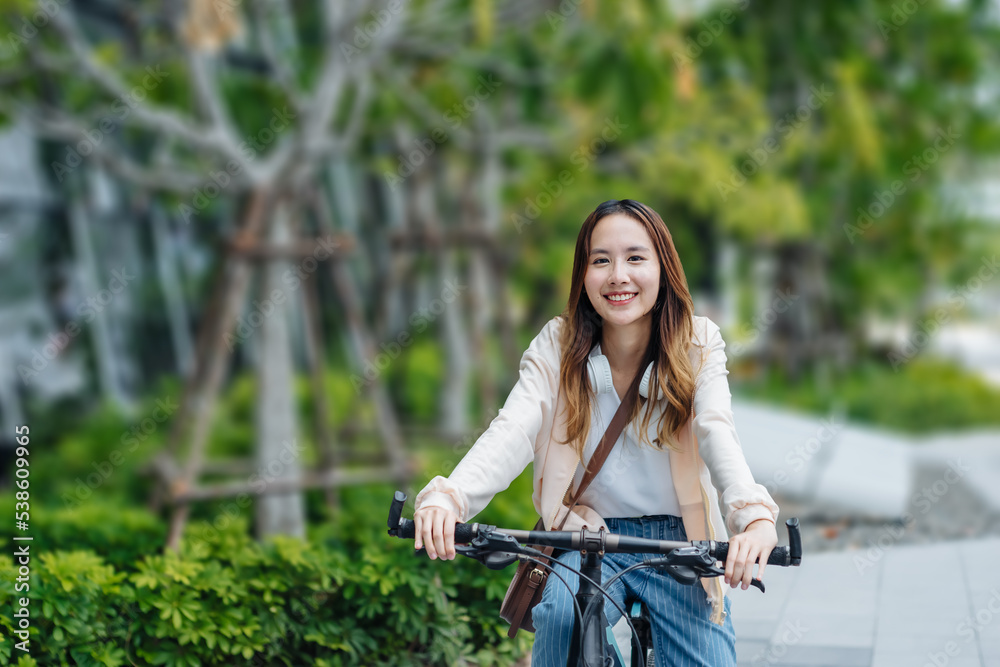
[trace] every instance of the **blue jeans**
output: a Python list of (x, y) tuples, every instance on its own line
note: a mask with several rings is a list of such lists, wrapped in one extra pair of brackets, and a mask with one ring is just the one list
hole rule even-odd
[[(666, 574), (649, 568), (639, 568), (618, 579), (607, 592), (623, 607), (626, 597), (640, 599), (645, 602), (650, 617), (657, 667), (735, 667), (737, 663), (734, 632), (730, 613), (731, 599), (726, 595), (724, 606), (727, 613), (724, 624), (720, 626), (710, 621), (711, 607), (701, 583), (686, 587)], [(572, 594), (556, 576), (549, 576), (541, 600), (532, 611), (532, 620), (536, 630), (532, 656), (532, 667), (565, 667), (575, 618), (574, 598), (579, 577), (566, 568), (556, 565), (554, 569), (568, 581)], [(688, 541), (680, 516), (659, 515), (636, 518), (605, 519), (611, 533), (652, 539)], [(602, 583), (630, 565), (653, 556), (649, 554), (619, 554), (605, 553), (602, 565)], [(580, 551), (568, 551), (557, 559), (574, 568), (580, 567)], [(612, 626), (622, 614), (605, 598), (605, 613)], [(622, 651), (627, 662), (630, 650), (623, 646)]]

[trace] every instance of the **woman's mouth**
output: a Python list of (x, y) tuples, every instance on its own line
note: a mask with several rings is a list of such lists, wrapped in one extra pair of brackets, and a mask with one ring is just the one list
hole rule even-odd
[(622, 305), (630, 303), (635, 297), (637, 293), (628, 293), (630, 294), (608, 295), (604, 295), (604, 298), (613, 305)]

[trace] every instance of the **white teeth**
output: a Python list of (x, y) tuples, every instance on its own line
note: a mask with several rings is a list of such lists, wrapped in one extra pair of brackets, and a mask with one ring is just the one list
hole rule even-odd
[(630, 294), (626, 295), (622, 295), (608, 296), (607, 299), (614, 301), (626, 301), (632, 298), (635, 294)]

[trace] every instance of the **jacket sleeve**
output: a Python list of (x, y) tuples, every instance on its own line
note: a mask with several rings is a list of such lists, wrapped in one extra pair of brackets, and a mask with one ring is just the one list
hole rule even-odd
[(721, 493), (720, 505), (730, 534), (742, 533), (752, 521), (766, 519), (776, 523), (779, 509), (764, 486), (755, 482), (744, 456), (735, 426), (727, 377), (725, 345), (718, 325), (705, 318), (705, 330), (701, 340), (708, 340), (702, 351), (704, 362), (696, 381), (694, 404), (695, 416), (693, 426), (699, 445), (699, 454), (708, 467), (714, 485)]
[(560, 318), (554, 318), (547, 323), (522, 355), (519, 367), (519, 377), (498, 415), (447, 477), (436, 476), (415, 497), (415, 510), (427, 506), (439, 506), (452, 510), (463, 523), (483, 510), (496, 494), (506, 489), (533, 459), (539, 433), (544, 423), (550, 422), (557, 395), (560, 351), (559, 338)]

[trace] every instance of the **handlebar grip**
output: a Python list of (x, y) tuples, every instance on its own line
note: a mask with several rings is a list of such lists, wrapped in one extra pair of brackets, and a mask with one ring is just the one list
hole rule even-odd
[(788, 532), (790, 560), (792, 565), (800, 565), (801, 561), (802, 551), (801, 537), (800, 535), (798, 518), (794, 517), (786, 520), (786, 528)]
[[(473, 528), (478, 524), (460, 523), (455, 523), (455, 542), (463, 544), (471, 542), (476, 537), (478, 530)], [(403, 519), (399, 522), (396, 537), (413, 539), (415, 536), (415, 523), (411, 520), (407, 519)]]
[(396, 533), (396, 537), (412, 539), (415, 537), (415, 525), (413, 521), (409, 519), (400, 519)]
[(391, 504), (387, 524), (390, 531), (397, 528), (399, 525), (404, 505), (406, 498), (406, 494), (397, 490), (394, 494), (393, 500)]
[(477, 531), (473, 529), (474, 524), (462, 523), (455, 523), (455, 543), (470, 543), (476, 536)]
[[(771, 551), (766, 564), (773, 565), (786, 566), (790, 564), (789, 553), (789, 547), (781, 546), (777, 546)], [(715, 554), (716, 559), (725, 563), (727, 559), (729, 543), (716, 543)]]
[[(785, 521), (790, 546), (779, 546), (774, 548), (768, 558), (767, 564), (783, 566), (799, 566), (801, 562), (802, 550), (801, 539), (798, 519), (794, 517)], [(727, 560), (729, 544), (725, 542), (718, 542), (715, 547), (715, 558), (723, 563)]]

